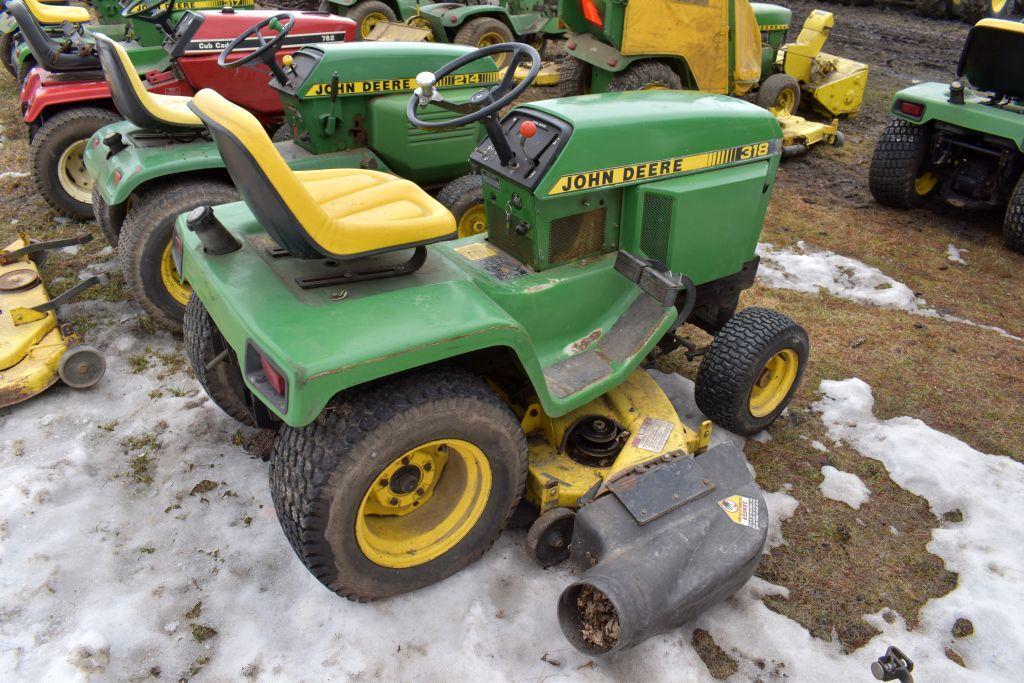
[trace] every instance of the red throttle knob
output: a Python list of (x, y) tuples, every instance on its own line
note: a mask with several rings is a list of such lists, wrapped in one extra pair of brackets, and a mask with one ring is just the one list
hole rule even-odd
[(537, 125), (532, 121), (527, 120), (522, 122), (519, 127), (519, 134), (524, 138), (531, 138), (537, 133)]

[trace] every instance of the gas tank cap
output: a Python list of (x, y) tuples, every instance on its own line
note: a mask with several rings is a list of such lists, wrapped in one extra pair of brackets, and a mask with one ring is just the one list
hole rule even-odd
[(235, 12), (234, 8), (232, 7), (224, 7), (226, 8), (222, 8), (222, 13), (225, 14), (234, 14)]

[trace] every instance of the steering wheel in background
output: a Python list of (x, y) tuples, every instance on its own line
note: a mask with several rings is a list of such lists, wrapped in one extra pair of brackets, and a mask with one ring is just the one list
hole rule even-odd
[(156, 25), (169, 35), (173, 33), (173, 27), (170, 22), (170, 16), (172, 12), (173, 0), (134, 0), (125, 6), (121, 14), (124, 18), (134, 18)]
[[(422, 129), (448, 129), (467, 125), (471, 123), (482, 122), (502, 165), (508, 165), (515, 156), (497, 118), (501, 110), (521, 95), (535, 80), (541, 68), (540, 54), (531, 46), (520, 43), (504, 43), (484, 47), (466, 54), (444, 65), (437, 72), (423, 72), (416, 76), (417, 87), (407, 106), (407, 117), (411, 124)], [(445, 79), (459, 69), (477, 60), (499, 53), (512, 53), (505, 74), (495, 86), (482, 89), (472, 95), (466, 104), (458, 104), (447, 101), (436, 87)], [(461, 115), (442, 121), (427, 121), (419, 118), (419, 109), (434, 105)], [(518, 66), (525, 61), (530, 61), (530, 69), (520, 83), (515, 83), (515, 72)]]
[[(296, 18), (294, 14), (285, 12), (277, 14), (262, 21), (251, 27), (231, 41), (223, 50), (218, 57), (217, 63), (220, 67), (229, 69), (238, 67), (255, 62), (261, 62), (268, 66), (276, 79), (282, 84), (287, 83), (287, 76), (276, 60), (276, 54), (281, 48), (284, 40), (294, 26)], [(259, 45), (253, 51), (240, 58), (229, 61), (230, 54), (240, 48), (249, 38), (254, 38)], [(275, 36), (269, 39), (261, 33), (265, 27), (277, 32)], [(288, 21), (282, 24), (283, 19)]]

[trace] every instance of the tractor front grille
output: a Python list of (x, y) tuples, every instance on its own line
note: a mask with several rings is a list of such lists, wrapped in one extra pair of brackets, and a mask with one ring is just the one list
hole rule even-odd
[(645, 194), (643, 206), (640, 246), (646, 256), (665, 263), (668, 259), (669, 238), (673, 205), (674, 201), (671, 197), (654, 194)]
[(606, 218), (606, 209), (602, 207), (590, 211), (560, 218), (552, 221), (551, 225), (548, 248), (548, 262), (552, 265), (603, 252)]

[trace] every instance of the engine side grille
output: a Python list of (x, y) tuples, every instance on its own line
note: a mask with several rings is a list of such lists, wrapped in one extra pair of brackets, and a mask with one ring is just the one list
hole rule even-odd
[(667, 262), (671, 219), (674, 200), (669, 197), (653, 194), (646, 194), (644, 198), (642, 217), (642, 229), (640, 243), (641, 248), (647, 257), (659, 260), (663, 263)]
[(552, 221), (548, 249), (548, 263), (555, 264), (599, 253), (603, 251), (606, 219), (606, 210), (602, 207), (590, 211), (560, 218)]

